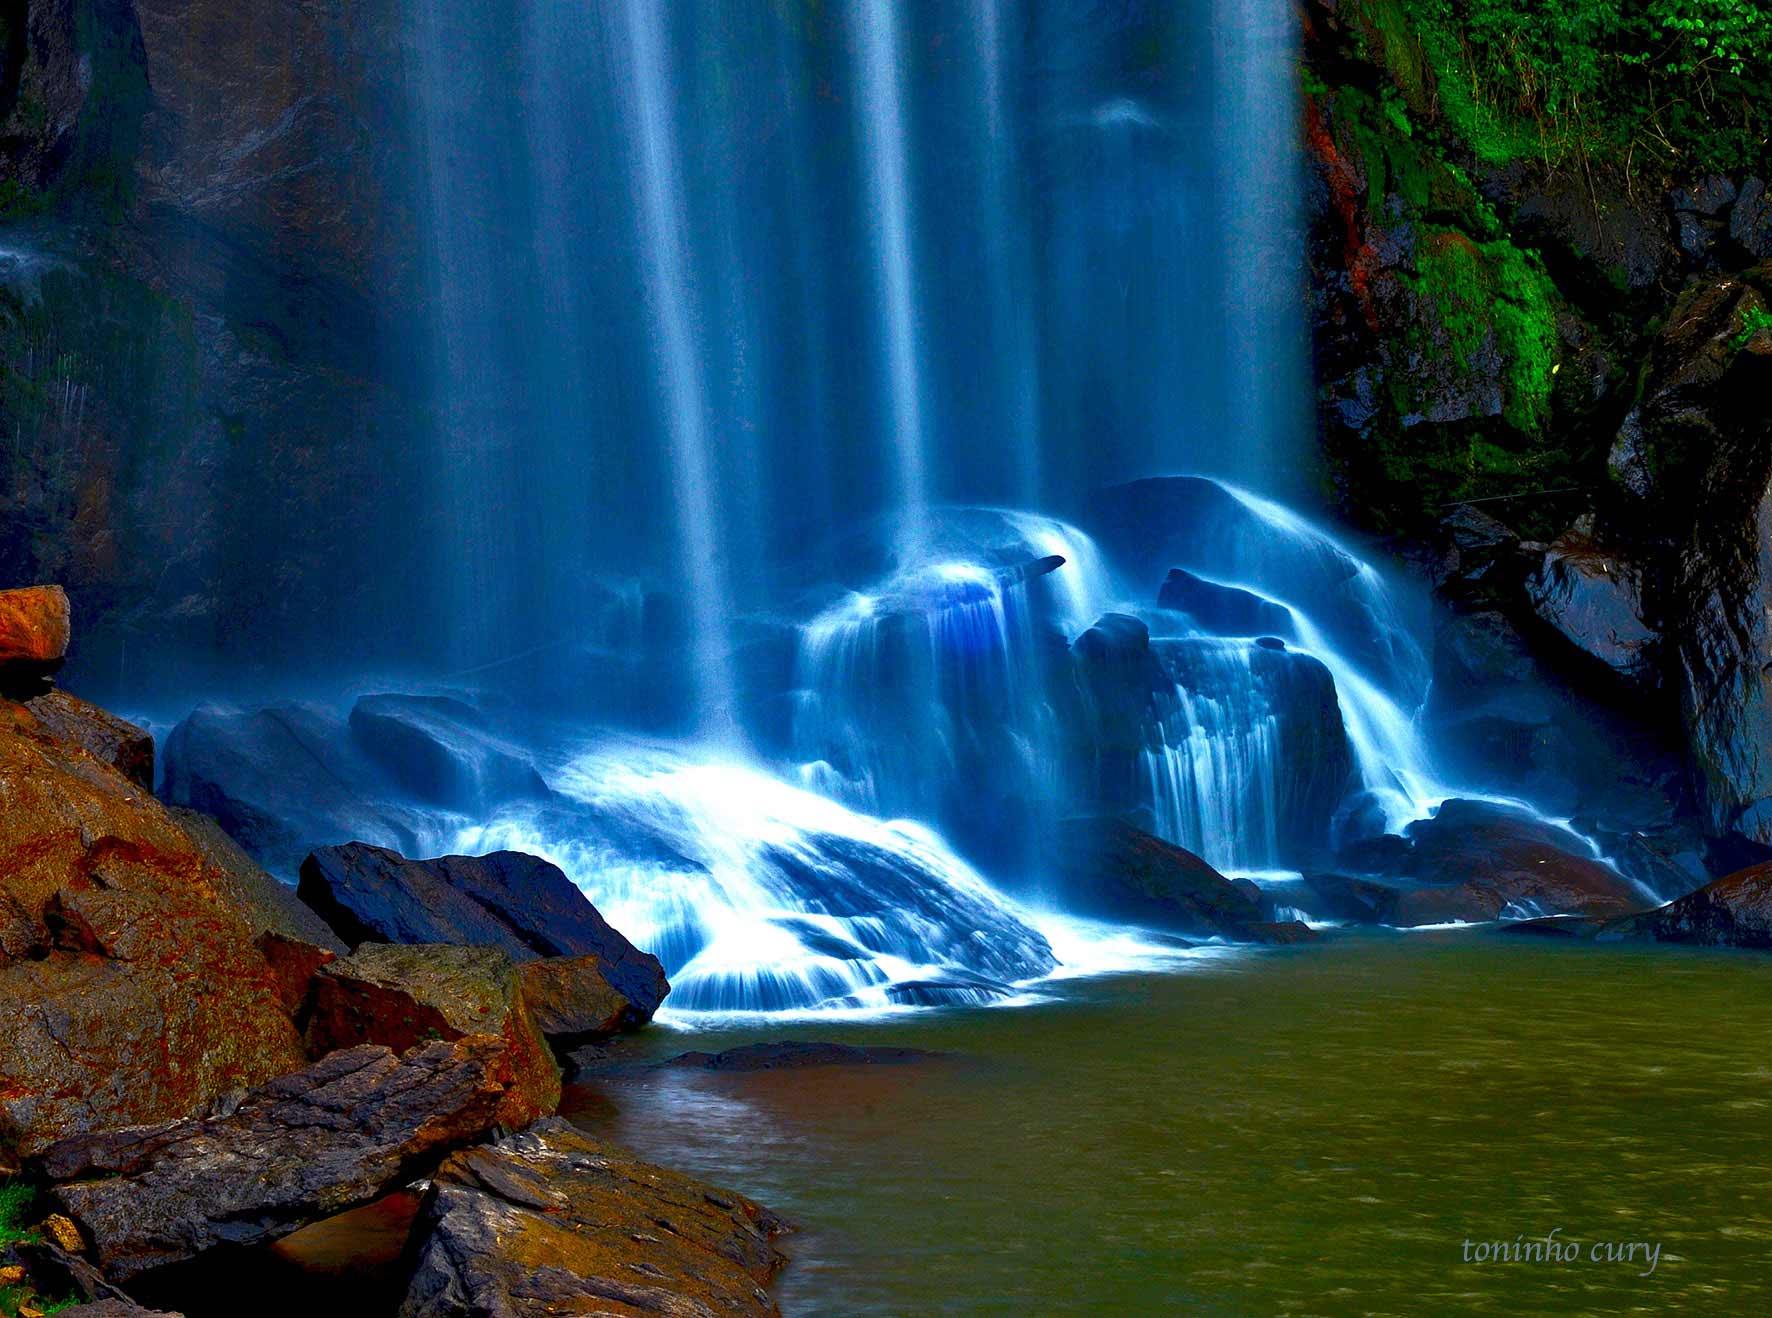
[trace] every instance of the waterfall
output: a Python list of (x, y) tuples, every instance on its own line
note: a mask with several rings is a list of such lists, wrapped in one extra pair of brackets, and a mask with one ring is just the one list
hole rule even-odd
[(666, 410), (665, 426), (675, 476), (676, 520), (681, 568), (691, 615), (697, 705), (701, 727), (716, 738), (732, 736), (736, 696), (729, 665), (728, 597), (718, 511), (715, 501), (713, 460), (701, 346), (694, 337), (697, 320), (670, 91), (671, 85), (660, 7), (649, 0), (622, 0), (622, 29), (631, 77), (631, 113), (636, 139), (634, 187), (643, 227), (640, 240)]

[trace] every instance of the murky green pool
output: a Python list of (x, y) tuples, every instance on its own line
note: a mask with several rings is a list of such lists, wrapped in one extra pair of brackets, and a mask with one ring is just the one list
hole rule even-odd
[[(1181, 972), (1073, 982), (1048, 1006), (924, 1015), (885, 1023), (650, 1033), (642, 1047), (659, 1054), (773, 1038), (822, 1038), (953, 1050), (973, 1060), (963, 1064), (833, 1068), (737, 1075), (676, 1070), (602, 1080), (578, 1097), (578, 1120), (648, 1155), (747, 1192), (801, 1222), (778, 1293), (788, 1314), (1524, 1312), (1772, 1312), (1772, 959), (1743, 954), (1554, 945), (1474, 932), (1334, 939), (1308, 948), (1243, 951), (1197, 960)], [(1552, 1233), (1562, 1261), (1466, 1261), (1466, 1242), (1525, 1246)]]

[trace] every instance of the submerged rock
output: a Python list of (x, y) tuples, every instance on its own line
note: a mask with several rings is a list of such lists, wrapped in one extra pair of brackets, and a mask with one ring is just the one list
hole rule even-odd
[(348, 957), (319, 966), (314, 975), (307, 1008), (306, 1039), (310, 1053), (317, 1056), (363, 1044), (380, 1044), (401, 1053), (433, 1038), (451, 1042), (471, 1036), (492, 1035), (504, 1041), (507, 1095), (496, 1116), (497, 1124), (514, 1129), (555, 1110), (560, 1098), (560, 1073), (524, 998), (515, 963), (498, 949), (479, 947), (368, 944)]
[(639, 950), (609, 924), (559, 868), (537, 857), (517, 852), (497, 852), (481, 857), (448, 856), (432, 860), (411, 860), (383, 848), (354, 843), (315, 851), (302, 865), (298, 893), (346, 942), (451, 943), (497, 948), (519, 962), (548, 957), (593, 957), (605, 981), (631, 1003), (629, 1019), (638, 1024), (650, 1018), (670, 990), (659, 959)]
[(20, 589), (0, 590), (0, 695), (16, 696), (36, 694), (65, 661), (71, 638), (71, 605), (61, 586), (38, 586)]
[(416, 1267), (401, 1318), (499, 1318), (572, 1312), (658, 1313), (675, 1315), (772, 1314), (779, 1312), (764, 1288), (785, 1260), (772, 1242), (784, 1224), (769, 1211), (741, 1196), (643, 1162), (593, 1139), (561, 1119), (550, 1119), (495, 1144), (451, 1155), (437, 1172), (415, 1228)]
[(223, 1115), (97, 1132), (60, 1141), (43, 1153), (42, 1169), (56, 1185), (51, 1197), (82, 1231), (106, 1274), (119, 1282), (221, 1245), (242, 1246), (275, 1240), (305, 1224), (372, 1200), (424, 1170), (430, 1158), (486, 1134), (506, 1111), (513, 1078), (504, 1042), (482, 1035), (429, 1043), (400, 1056), (378, 1045), (347, 1049), (256, 1089)]

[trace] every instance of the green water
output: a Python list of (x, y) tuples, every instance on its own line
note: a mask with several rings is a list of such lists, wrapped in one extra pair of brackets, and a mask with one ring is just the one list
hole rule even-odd
[[(647, 1155), (745, 1191), (799, 1222), (777, 1296), (791, 1314), (1663, 1312), (1772, 1313), (1772, 960), (1751, 955), (1553, 945), (1480, 933), (1334, 939), (1314, 947), (1235, 952), (1175, 973), (1072, 982), (1057, 1002), (1031, 1008), (949, 1012), (868, 1025), (813, 1025), (698, 1033), (652, 1030), (641, 1046), (658, 1054), (773, 1038), (819, 1038), (954, 1050), (966, 1063), (725, 1075), (677, 1070), (603, 1080), (576, 1096), (579, 1120)], [(1581, 1242), (1570, 1262), (1464, 1262), (1462, 1242), (1545, 1237)], [(1661, 1245), (1651, 1276), (1642, 1250), (1633, 1264), (1589, 1257), (1596, 1241)]]

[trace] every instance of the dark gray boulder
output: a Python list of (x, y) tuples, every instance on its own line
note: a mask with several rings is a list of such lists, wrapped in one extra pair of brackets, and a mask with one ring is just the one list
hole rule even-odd
[(555, 957), (595, 957), (605, 980), (631, 1003), (636, 1020), (649, 1019), (670, 989), (658, 958), (638, 949), (610, 925), (559, 868), (542, 859), (518, 852), (498, 852), (482, 857), (449, 856), (431, 860), (410, 860), (393, 851), (359, 842), (317, 850), (302, 863), (298, 893), (346, 943), (450, 943), (498, 948), (519, 962)]

